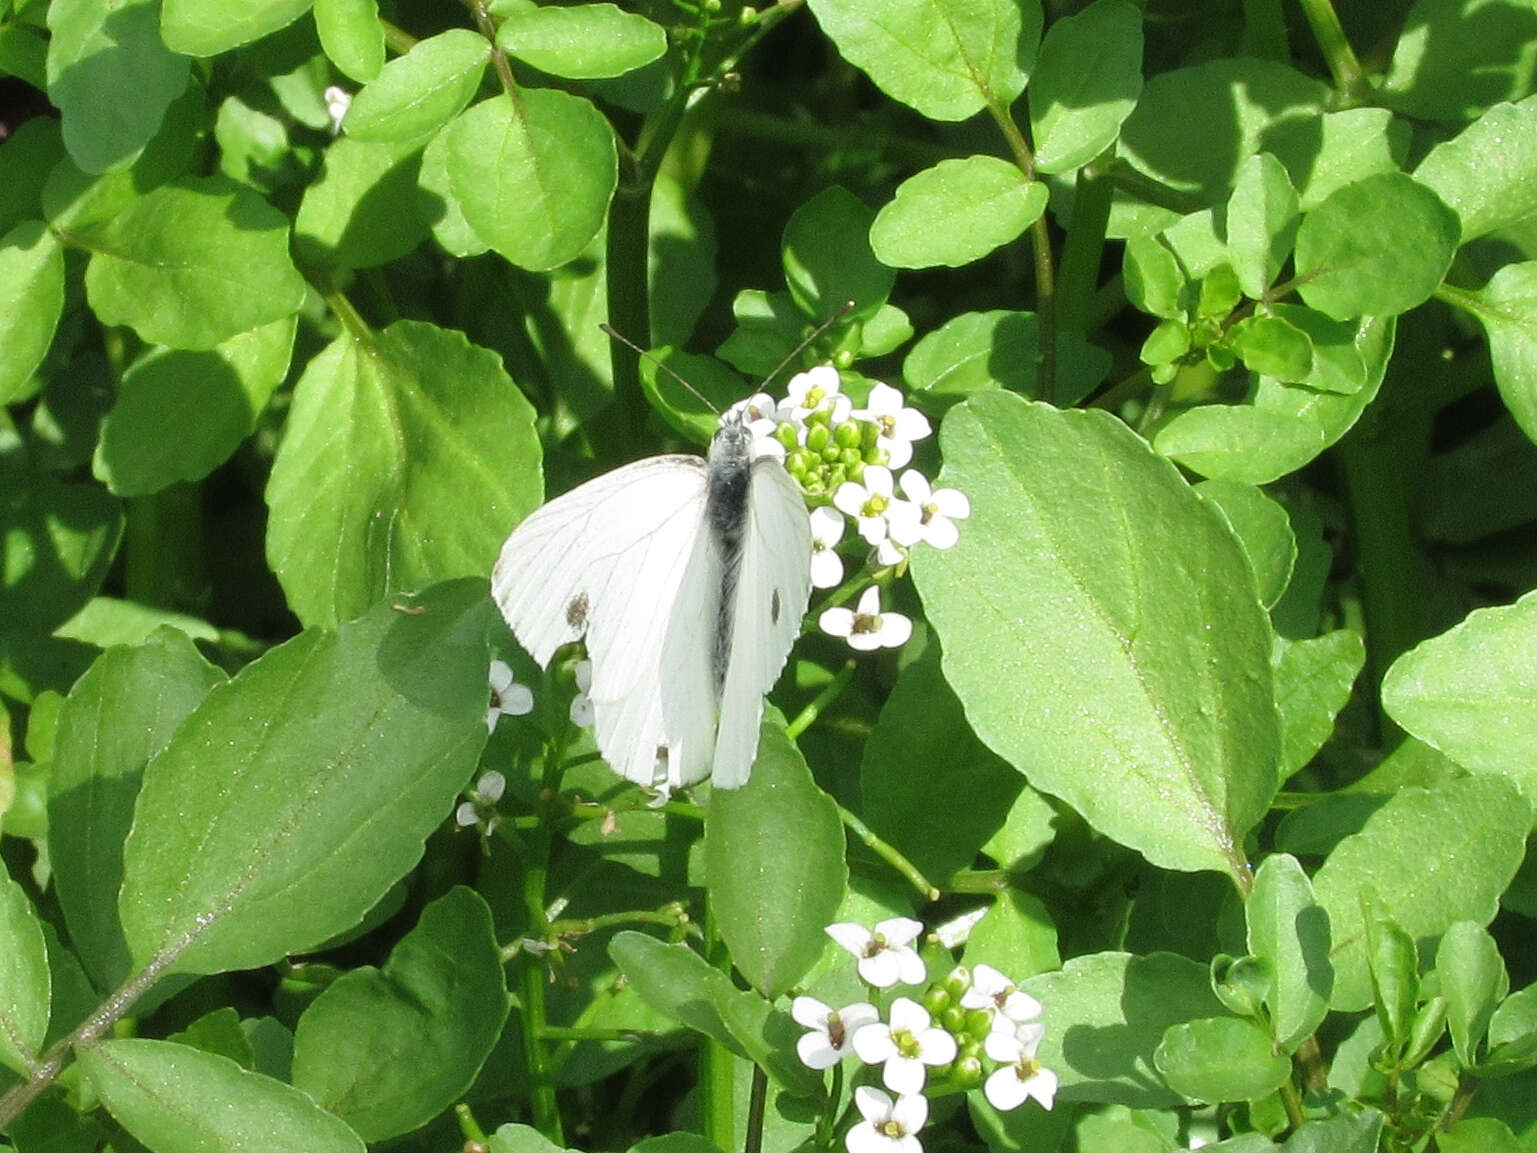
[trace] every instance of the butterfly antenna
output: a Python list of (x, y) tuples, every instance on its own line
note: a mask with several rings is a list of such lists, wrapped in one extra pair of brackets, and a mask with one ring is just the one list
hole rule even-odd
[(765, 389), (769, 382), (781, 372), (828, 329), (846, 317), (856, 306), (856, 301), (848, 300), (835, 310), (832, 315), (822, 322), (783, 358), (780, 363), (764, 377), (759, 386), (760, 389)]
[(703, 403), (708, 408), (719, 416), (719, 411), (714, 404), (671, 367), (648, 351), (639, 346), (606, 322), (600, 322), (599, 327), (607, 336), (627, 347), (668, 375)]

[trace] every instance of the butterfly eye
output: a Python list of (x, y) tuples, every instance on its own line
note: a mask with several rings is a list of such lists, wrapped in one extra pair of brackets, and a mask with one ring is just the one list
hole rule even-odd
[(568, 602), (566, 609), (566, 622), (571, 629), (579, 632), (585, 630), (589, 607), (588, 598), (586, 592), (580, 592)]

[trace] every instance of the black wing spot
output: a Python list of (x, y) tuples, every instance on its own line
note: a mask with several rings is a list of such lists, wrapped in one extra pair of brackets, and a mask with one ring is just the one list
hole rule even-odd
[(584, 591), (579, 593), (568, 602), (565, 615), (568, 626), (574, 631), (580, 633), (586, 630), (589, 607), (588, 595)]
[(771, 625), (777, 625), (781, 611), (781, 602), (779, 590), (776, 587), (772, 592), (770, 609)]

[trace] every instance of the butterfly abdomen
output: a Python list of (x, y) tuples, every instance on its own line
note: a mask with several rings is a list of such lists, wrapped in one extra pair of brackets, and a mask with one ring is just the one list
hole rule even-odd
[(731, 642), (736, 590), (742, 553), (742, 543), (747, 524), (749, 489), (752, 477), (752, 438), (750, 432), (739, 424), (725, 424), (717, 431), (711, 443), (708, 460), (706, 508), (706, 525), (715, 547), (720, 567), (720, 594), (715, 616), (711, 666), (717, 701), (723, 687), (731, 655)]

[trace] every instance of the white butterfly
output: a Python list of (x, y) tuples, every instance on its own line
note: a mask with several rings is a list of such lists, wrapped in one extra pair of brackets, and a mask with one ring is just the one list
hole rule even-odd
[(754, 456), (753, 437), (738, 415), (727, 414), (711, 442), (708, 458), (668, 454), (639, 461), (604, 474), (542, 506), (519, 524), (504, 544), (492, 575), (492, 595), (523, 647), (544, 667), (559, 646), (585, 637), (592, 670), (590, 691), (598, 748), (616, 772), (633, 782), (669, 790), (712, 777), (715, 787), (736, 788), (746, 783), (756, 756), (764, 693), (773, 687), (800, 627), (809, 600), (812, 541), (808, 515), (800, 491), (776, 459)]

